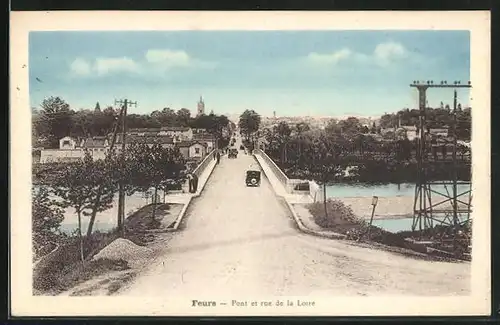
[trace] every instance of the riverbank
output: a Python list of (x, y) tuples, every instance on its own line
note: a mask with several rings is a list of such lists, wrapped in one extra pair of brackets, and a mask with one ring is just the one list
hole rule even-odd
[[(374, 219), (398, 219), (411, 218), (414, 213), (414, 204), (415, 198), (410, 196), (395, 196), (393, 197), (378, 197), (378, 201), (375, 210)], [(350, 206), (354, 213), (359, 217), (365, 219), (370, 219), (373, 210), (372, 201), (372, 197), (330, 197), (328, 198), (342, 201), (345, 205)], [(431, 197), (433, 205), (447, 199), (440, 195), (434, 194)], [(435, 207), (435, 209), (451, 208), (451, 203), (449, 201)], [(458, 207), (460, 209), (466, 209), (466, 205), (459, 202)]]

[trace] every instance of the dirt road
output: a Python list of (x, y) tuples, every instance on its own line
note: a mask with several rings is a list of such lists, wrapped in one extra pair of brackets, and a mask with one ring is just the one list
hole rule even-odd
[(191, 296), (209, 295), (215, 292), (221, 295), (229, 294), (265, 296), (296, 295), (330, 296), (355, 295), (465, 295), (470, 293), (470, 264), (433, 262), (412, 259), (388, 252), (353, 246), (346, 243), (308, 236), (296, 230), (286, 206), (275, 195), (268, 181), (263, 177), (261, 187), (246, 187), (244, 182), (245, 172), (251, 165), (258, 166), (254, 159), (240, 151), (237, 159), (222, 158), (220, 164), (215, 169), (201, 196), (194, 201), (186, 217), (184, 230), (174, 236), (169, 243), (167, 253), (153, 263), (132, 283), (116, 294), (127, 296)]

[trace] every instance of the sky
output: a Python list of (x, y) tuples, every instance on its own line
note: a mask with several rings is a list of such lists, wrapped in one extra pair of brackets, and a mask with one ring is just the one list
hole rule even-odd
[[(295, 116), (313, 115), (318, 116), (375, 116), (405, 108), (417, 108), (417, 91), (408, 85), (415, 80), (459, 80), (466, 84), (470, 77), (470, 43), (468, 31), (158, 31), (54, 32), (30, 32), (29, 45), (30, 105), (37, 108), (45, 97), (59, 96), (68, 102), (72, 109), (93, 109), (98, 101), (102, 108), (114, 104), (115, 99), (129, 99), (137, 102), (137, 107), (129, 108), (130, 113), (147, 113), (167, 107), (175, 109), (188, 108), (194, 115), (199, 97), (203, 96), (207, 113), (212, 110), (218, 114), (239, 114), (246, 109), (253, 109), (262, 115)], [(437, 106), (442, 102), (452, 104), (453, 90), (433, 89), (428, 91), (429, 106)], [(468, 90), (459, 90), (459, 102), (468, 105)]]

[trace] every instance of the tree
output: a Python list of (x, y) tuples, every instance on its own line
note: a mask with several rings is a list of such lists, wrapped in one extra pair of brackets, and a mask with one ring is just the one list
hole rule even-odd
[(80, 257), (83, 263), (85, 258), (84, 243), (84, 239), (82, 233), (82, 216), (91, 216), (87, 232), (87, 237), (91, 236), (95, 214), (91, 215), (94, 208), (97, 208), (97, 212), (102, 212), (112, 207), (113, 198), (116, 191), (116, 185), (111, 178), (111, 166), (106, 166), (106, 161), (98, 160), (94, 161), (89, 152), (86, 152), (84, 159), (74, 163), (66, 165), (62, 171), (61, 177), (57, 178), (54, 188), (54, 193), (62, 199), (60, 206), (64, 208), (71, 207), (75, 209), (78, 219), (78, 235), (80, 242)]
[(185, 161), (183, 156), (177, 148), (164, 148), (159, 144), (155, 144), (151, 146), (141, 144), (132, 146), (128, 150), (129, 157), (128, 162), (133, 164), (133, 176), (128, 181), (127, 186), (146, 191), (153, 187), (154, 191), (153, 208), (152, 217), (154, 220), (156, 210), (158, 191), (159, 189), (168, 190), (173, 182), (180, 182), (184, 180)]
[(155, 119), (161, 126), (177, 126), (178, 124), (178, 116), (174, 110), (170, 108), (166, 107), (167, 108), (164, 108), (160, 111), (153, 111), (151, 114), (151, 118)]
[(304, 122), (298, 122), (295, 127), (297, 132), (299, 135), (310, 130), (310, 125), (308, 123)]
[(322, 135), (314, 140), (307, 153), (308, 158), (307, 159), (309, 173), (318, 183), (323, 185), (324, 211), (327, 218), (327, 197), (326, 188), (329, 183), (334, 180), (337, 174), (343, 171), (340, 158), (345, 154), (346, 150), (342, 142), (334, 141), (326, 135)]
[(32, 230), (33, 248), (35, 257), (39, 256), (40, 252), (44, 251), (46, 247), (51, 247), (52, 249), (56, 247), (61, 236), (58, 234), (61, 224), (64, 219), (63, 211), (60, 207), (56, 205), (54, 200), (50, 198), (50, 191), (42, 185), (38, 190), (33, 192), (32, 207)]
[(95, 107), (94, 111), (97, 112), (101, 112), (100, 105), (98, 101), (95, 106)]
[(376, 134), (377, 132), (377, 128), (375, 122), (373, 122), (371, 127), (370, 129), (370, 133), (372, 134)]
[(51, 97), (44, 99), (41, 105), (41, 117), (40, 122), (45, 125), (40, 129), (46, 130), (47, 134), (43, 134), (49, 138), (52, 147), (57, 146), (59, 139), (70, 134), (72, 127), (72, 119), (73, 111), (70, 110), (69, 104), (59, 97)]
[(348, 118), (339, 122), (339, 125), (341, 129), (342, 134), (345, 134), (349, 136), (353, 136), (359, 133), (362, 127), (362, 126), (358, 118), (354, 117), (348, 117)]
[(191, 115), (191, 113), (189, 109), (185, 108), (181, 108), (176, 112), (177, 118), (177, 120), (181, 127), (182, 126), (188, 126), (190, 121)]
[(298, 148), (299, 154), (299, 156), (302, 149), (301, 144), (302, 141), (303, 143), (303, 134), (306, 132), (310, 131), (310, 125), (304, 122), (300, 122), (296, 124), (296, 128), (297, 134), (299, 138)]
[(275, 133), (276, 133), (278, 137), (281, 144), (281, 148), (282, 156), (281, 158), (282, 162), (286, 163), (287, 161), (287, 145), (290, 139), (290, 138), (292, 131), (290, 127), (287, 123), (282, 121), (276, 127)]
[(378, 125), (382, 128), (389, 128), (394, 127), (397, 123), (397, 118), (396, 114), (389, 114), (385, 113), (385, 114), (381, 116), (380, 121), (380, 125)]
[(241, 131), (246, 135), (247, 139), (249, 138), (251, 134), (255, 132), (259, 129), (261, 121), (261, 116), (253, 110), (245, 110), (240, 116), (238, 125)]

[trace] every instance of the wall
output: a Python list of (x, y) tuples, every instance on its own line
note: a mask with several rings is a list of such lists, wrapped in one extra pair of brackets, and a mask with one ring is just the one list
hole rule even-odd
[(187, 159), (188, 157), (189, 159), (189, 148), (187, 147), (180, 147), (179, 150), (182, 156)]
[(62, 149), (45, 149), (41, 150), (40, 157), (40, 163), (45, 163), (61, 161), (68, 161), (82, 159), (84, 156), (83, 151), (78, 149), (74, 150), (68, 149), (70, 150)]
[(259, 154), (264, 160), (284, 187), (288, 192), (289, 190), (288, 178), (285, 174), (274, 162), (266, 153), (259, 149), (255, 149), (253, 154)]
[[(83, 159), (84, 155), (84, 151), (80, 149), (43, 149), (40, 153), (40, 163), (61, 162), (66, 162), (78, 160)], [(100, 159), (104, 159), (107, 151), (103, 148), (96, 148), (88, 151), (92, 152), (91, 153), (94, 160)]]
[[(260, 149), (255, 149), (254, 152), (255, 154), (259, 154), (267, 164), (284, 187), (288, 193), (292, 194), (296, 194), (309, 195), (315, 203), (319, 199), (320, 187), (315, 181), (304, 180), (298, 179), (289, 179), (286, 175), (275, 163), (267, 154)], [(309, 190), (305, 191), (303, 190), (294, 190), (295, 186), (302, 183), (309, 183)]]

